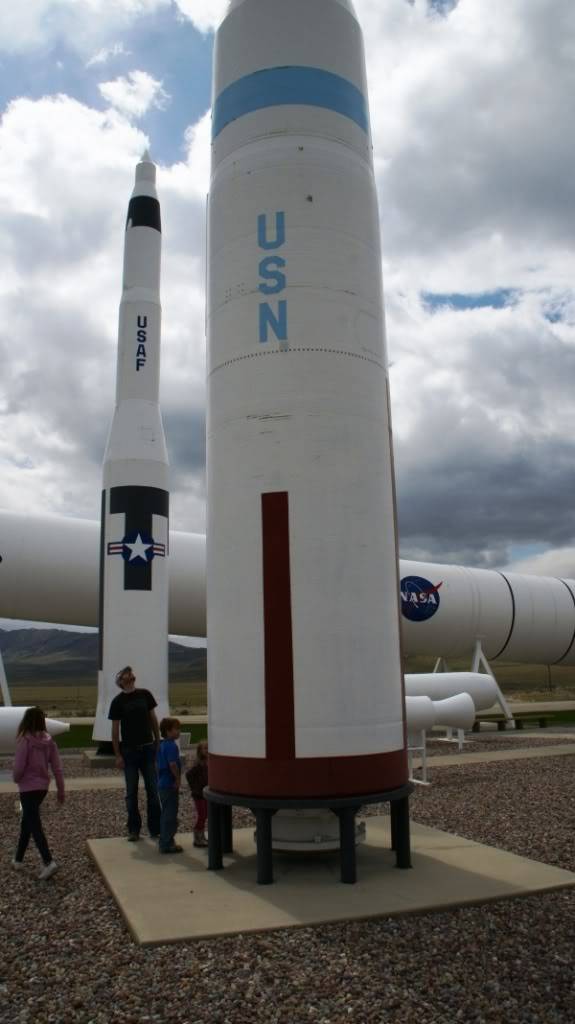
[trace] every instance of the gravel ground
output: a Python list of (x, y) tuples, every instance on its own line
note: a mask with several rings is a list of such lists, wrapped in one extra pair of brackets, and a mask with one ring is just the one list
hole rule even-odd
[[(30, 852), (25, 873), (12, 873), (9, 862), (18, 825), (14, 796), (0, 796), (0, 989), (0, 1021), (13, 1024), (141, 1024), (245, 1024), (344, 1024), (497, 1024), (570, 1024), (575, 1018), (575, 979), (573, 965), (575, 889), (429, 915), (290, 930), (143, 949), (130, 940), (114, 903), (84, 850), (86, 837), (122, 834), (124, 822), (121, 792), (70, 793), (62, 809), (49, 797), (42, 817), (62, 871), (45, 884), (36, 881), (36, 851)], [(575, 757), (560, 758), (443, 768), (435, 774), (433, 787), (417, 789), (412, 799), (413, 819), (575, 871), (573, 776)], [(191, 802), (183, 798), (182, 828), (191, 825)]]

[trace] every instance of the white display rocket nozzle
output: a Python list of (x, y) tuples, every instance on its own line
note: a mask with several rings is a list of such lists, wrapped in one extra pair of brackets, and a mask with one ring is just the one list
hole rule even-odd
[[(15, 750), (18, 728), (29, 706), (0, 707), (0, 753), (11, 753)], [(69, 731), (69, 723), (47, 718), (46, 723), (46, 731), (53, 737)]]
[(100, 557), (100, 655), (97, 710), (93, 737), (100, 742), (110, 740), (109, 704), (116, 694), (115, 679), (117, 672), (128, 664), (135, 670), (137, 687), (145, 687), (154, 694), (160, 715), (167, 714), (168, 516), (168, 460), (159, 405), (161, 220), (155, 182), (156, 170), (147, 150), (136, 168), (134, 185), (126, 217), (122, 292), (119, 319), (116, 404), (104, 459)]

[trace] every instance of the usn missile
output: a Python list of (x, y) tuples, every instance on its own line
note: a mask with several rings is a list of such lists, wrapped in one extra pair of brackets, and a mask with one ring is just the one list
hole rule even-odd
[(215, 40), (212, 116), (212, 171), (208, 210), (208, 263), (207, 598), (210, 788), (222, 794), (294, 799), (367, 794), (404, 787), (408, 777), (400, 652), (395, 509), (384, 328), (378, 207), (373, 170), (362, 34), (350, 0), (232, 0)]
[[(0, 707), (0, 753), (11, 753), (15, 750), (18, 728), (26, 711), (29, 706)], [(46, 718), (46, 731), (53, 737), (69, 731), (69, 723)]]
[(110, 740), (112, 726), (107, 717), (111, 701), (116, 694), (115, 675), (128, 663), (134, 668), (138, 687), (148, 688), (155, 696), (160, 717), (168, 713), (168, 459), (159, 404), (160, 345), (160, 299), (161, 221), (155, 183), (156, 169), (147, 152), (136, 168), (135, 184), (128, 208), (125, 236), (122, 298), (120, 302), (116, 402), (104, 460), (100, 550), (99, 649), (98, 700), (93, 738), (101, 742)]

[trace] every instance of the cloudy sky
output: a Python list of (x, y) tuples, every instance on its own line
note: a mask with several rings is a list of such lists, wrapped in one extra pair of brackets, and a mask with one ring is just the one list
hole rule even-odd
[[(575, 131), (575, 3), (567, 0), (355, 0), (366, 40), (375, 161), (379, 193), (402, 556), (491, 567), (505, 566), (575, 577)], [(98, 518), (102, 457), (113, 404), (124, 219), (136, 161), (148, 144), (157, 163), (164, 231), (162, 404), (172, 467), (174, 528), (202, 532), (205, 525), (204, 434), (204, 217), (209, 165), (210, 76), (213, 33), (227, 0), (27, 0), (0, 4), (0, 354), (0, 508)]]

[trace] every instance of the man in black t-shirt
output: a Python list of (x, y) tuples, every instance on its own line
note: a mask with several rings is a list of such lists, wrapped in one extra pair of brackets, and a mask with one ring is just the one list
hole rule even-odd
[(149, 690), (135, 688), (135, 677), (131, 666), (127, 666), (116, 675), (116, 684), (123, 691), (112, 700), (108, 717), (112, 722), (112, 742), (116, 758), (116, 768), (124, 770), (126, 785), (126, 795), (128, 839), (133, 842), (139, 839), (142, 823), (138, 805), (138, 788), (140, 771), (144, 781), (147, 800), (147, 820), (149, 835), (159, 837), (161, 811), (157, 788), (156, 755), (159, 742), (159, 728), (154, 708), (158, 705)]

